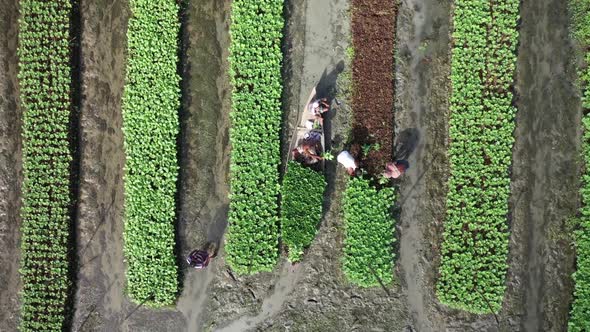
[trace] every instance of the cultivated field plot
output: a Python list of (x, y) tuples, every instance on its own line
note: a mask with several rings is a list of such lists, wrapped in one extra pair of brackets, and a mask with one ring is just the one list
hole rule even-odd
[[(0, 0), (0, 264), (0, 331), (590, 331), (590, 51), (590, 0), (410, 0), (404, 1), (368, 0)], [(290, 157), (293, 137), (304, 129), (308, 135), (294, 150), (303, 158)], [(318, 135), (326, 147), (317, 152)], [(315, 119), (300, 124), (302, 114)], [(353, 160), (337, 157), (346, 150)]]

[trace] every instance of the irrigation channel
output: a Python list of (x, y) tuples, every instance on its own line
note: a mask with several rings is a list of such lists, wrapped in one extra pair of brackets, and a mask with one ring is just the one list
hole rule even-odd
[[(341, 272), (342, 233), (341, 198), (348, 178), (335, 162), (328, 163), (324, 215), (317, 236), (301, 263), (292, 267), (283, 257), (273, 272), (238, 277), (225, 265), (223, 249), (206, 271), (193, 271), (180, 261), (182, 291), (175, 307), (153, 309), (130, 302), (125, 293), (125, 263), (123, 255), (123, 145), (121, 106), (126, 64), (126, 30), (130, 12), (127, 0), (80, 0), (81, 99), (80, 104), (80, 174), (76, 239), (78, 262), (72, 331), (317, 331), (565, 331), (571, 299), (574, 256), (565, 221), (577, 210), (579, 179), (580, 103), (575, 81), (573, 52), (567, 28), (568, 16), (565, 0), (522, 1), (520, 35), (515, 91), (518, 110), (513, 155), (509, 224), (511, 229), (507, 289), (499, 315), (474, 315), (441, 306), (434, 295), (446, 199), (449, 100), (451, 2), (435, 0), (400, 0), (398, 8), (395, 55), (395, 135), (397, 148), (406, 151), (411, 167), (399, 185), (395, 284), (387, 288), (358, 288), (348, 283)], [(207, 241), (222, 241), (228, 212), (229, 138), (230, 89), (227, 68), (230, 0), (191, 0), (183, 12), (181, 66), (183, 99), (179, 143), (180, 176), (179, 180), (177, 241), (180, 256)], [(349, 58), (351, 0), (314, 1), (295, 0), (286, 2), (285, 57), (283, 106), (285, 110), (284, 140), (288, 138), (311, 88), (317, 85), (337, 98), (327, 120), (327, 143), (335, 151), (342, 149), (352, 126)], [(16, 57), (18, 0), (0, 0), (0, 171), (0, 331), (16, 331), (18, 325), (20, 186), (22, 179), (20, 147), (21, 110), (19, 106)]]

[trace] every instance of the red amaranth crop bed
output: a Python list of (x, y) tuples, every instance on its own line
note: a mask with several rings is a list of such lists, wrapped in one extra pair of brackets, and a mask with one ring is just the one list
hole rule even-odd
[[(354, 87), (353, 98), (353, 129), (352, 133), (353, 153), (359, 153), (361, 167), (365, 169), (372, 175), (378, 174), (383, 170), (386, 163), (392, 159), (393, 147), (394, 118), (393, 114), (394, 100), (394, 60), (395, 26), (397, 7), (394, 1), (386, 0), (352, 0), (352, 35), (354, 51), (354, 57), (352, 66)], [(368, 154), (364, 155), (363, 150), (367, 150), (369, 144), (373, 147)]]

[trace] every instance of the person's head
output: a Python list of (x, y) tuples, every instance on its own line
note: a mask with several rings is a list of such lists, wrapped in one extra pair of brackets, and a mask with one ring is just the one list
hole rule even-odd
[(357, 167), (354, 171), (354, 176), (358, 177), (362, 176), (363, 173), (361, 169)]

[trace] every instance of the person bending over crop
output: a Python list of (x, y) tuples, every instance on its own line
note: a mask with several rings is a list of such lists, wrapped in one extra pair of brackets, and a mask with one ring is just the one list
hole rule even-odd
[(323, 125), (323, 119), (322, 115), (329, 110), (330, 106), (328, 102), (327, 98), (321, 98), (315, 100), (308, 105), (308, 109), (311, 114), (315, 116), (315, 119), (320, 123), (318, 124)]
[(386, 164), (386, 168), (383, 174), (384, 178), (391, 178), (395, 179), (401, 177), (409, 167), (409, 163), (405, 160), (398, 160), (392, 163), (390, 162)]
[(336, 160), (346, 168), (347, 172), (350, 176), (359, 176), (361, 172), (359, 168), (358, 167), (358, 163), (352, 156), (348, 151), (344, 150), (343, 151), (339, 153)]
[(202, 269), (207, 267), (210, 262), (210, 260), (216, 256), (216, 245), (210, 242), (205, 249), (200, 249), (194, 250), (189, 254), (187, 258), (187, 262), (190, 267), (197, 269)]
[(318, 151), (321, 151), (321, 133), (317, 131), (313, 131), (308, 132), (300, 142), (300, 143), (296, 148), (292, 150), (294, 160), (301, 162), (307, 165), (311, 165), (316, 163), (324, 158), (318, 154)]

